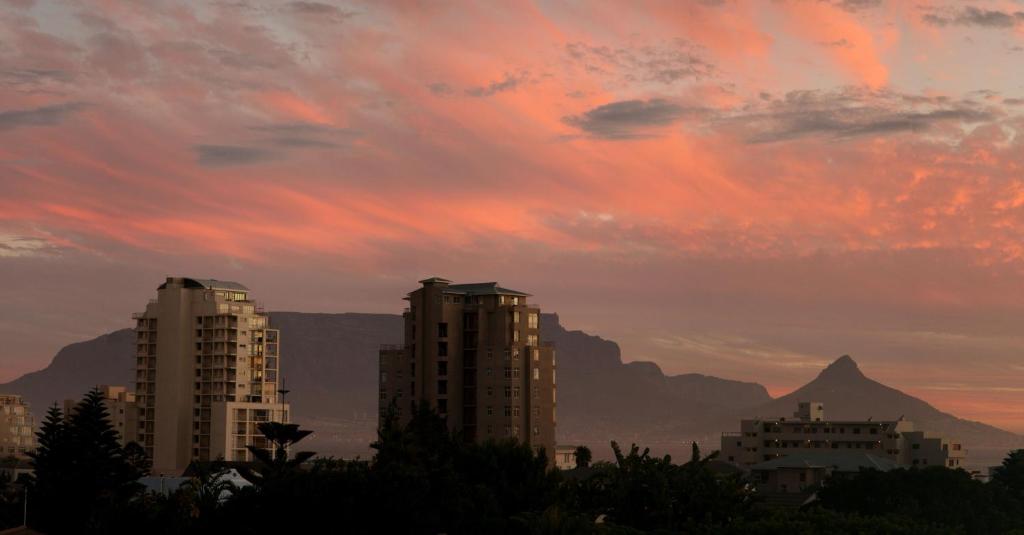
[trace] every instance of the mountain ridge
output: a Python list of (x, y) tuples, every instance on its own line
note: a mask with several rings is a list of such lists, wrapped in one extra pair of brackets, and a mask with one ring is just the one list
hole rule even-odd
[[(685, 455), (691, 440), (716, 447), (720, 432), (734, 429), (741, 418), (789, 416), (798, 400), (825, 402), (827, 415), (835, 418), (898, 417), (897, 410), (919, 420), (921, 428), (1001, 446), (1024, 443), (1024, 437), (982, 423), (959, 419), (911, 396), (866, 377), (852, 358), (844, 355), (824, 369), (816, 379), (786, 395), (773, 399), (762, 385), (693, 373), (667, 376), (655, 362), (623, 361), (618, 343), (580, 331), (565, 329), (556, 314), (541, 314), (541, 339), (555, 343), (558, 374), (558, 433), (560, 443), (601, 445), (611, 440), (649, 444), (653, 450)], [(270, 312), (272, 325), (282, 331), (282, 374), (297, 421), (318, 431), (308, 446), (329, 455), (369, 455), (368, 444), (376, 438), (378, 347), (402, 340), (402, 317), (391, 314)], [(130, 329), (122, 329), (62, 348), (47, 367), (0, 386), (0, 392), (22, 394), (31, 403), (38, 420), (50, 403), (78, 397), (95, 384), (131, 384), (134, 376), (134, 332)]]

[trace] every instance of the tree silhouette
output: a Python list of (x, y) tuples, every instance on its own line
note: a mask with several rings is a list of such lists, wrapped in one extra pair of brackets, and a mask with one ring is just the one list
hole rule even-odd
[(1024, 498), (1024, 449), (1017, 449), (1009, 453), (1007, 457), (1003, 460), (1001, 465), (995, 468), (992, 473), (992, 481), (996, 484), (1001, 485), (1016, 495), (1020, 498)]
[(289, 424), (278, 422), (263, 422), (257, 426), (259, 430), (268, 441), (274, 445), (274, 450), (272, 454), (264, 449), (253, 446), (247, 446), (248, 449), (262, 466), (263, 482), (270, 478), (282, 476), (293, 470), (316, 455), (315, 452), (305, 451), (299, 452), (289, 458), (288, 448), (297, 443), (313, 432), (309, 430), (301, 430), (298, 424)]
[(589, 467), (592, 460), (592, 453), (588, 446), (582, 445), (575, 448), (575, 462), (577, 468), (584, 468)]
[(111, 425), (102, 394), (98, 389), (93, 389), (75, 406), (66, 422), (60, 410), (55, 406), (50, 409), (39, 433), (39, 448), (32, 455), (32, 463), (35, 470), (31, 493), (36, 499), (31, 500), (30, 525), (48, 533), (102, 533), (112, 531), (107, 523), (116, 517), (112, 512), (122, 508), (141, 488), (137, 481), (142, 473), (127, 461), (125, 453), (119, 444), (117, 431)]

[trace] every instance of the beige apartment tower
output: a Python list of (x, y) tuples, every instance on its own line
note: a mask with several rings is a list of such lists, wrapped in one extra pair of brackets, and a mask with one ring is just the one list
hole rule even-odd
[(35, 449), (34, 419), (27, 402), (24, 402), (20, 395), (0, 395), (0, 457), (14, 456), (21, 457)]
[(251, 461), (247, 446), (268, 447), (256, 428), (260, 421), (289, 421), (289, 407), (280, 400), (278, 391), (280, 332), (269, 327), (269, 318), (250, 297), (248, 288), (236, 282), (188, 278), (168, 278), (157, 290), (157, 299), (149, 301), (145, 312), (133, 315), (137, 322), (136, 403), (139, 409), (138, 439), (152, 459), (154, 475), (179, 475), (194, 461)]
[(380, 412), (382, 421), (394, 400), (400, 424), (409, 421), (415, 401), (426, 401), (447, 419), (450, 428), (469, 441), (512, 438), (531, 445), (536, 450), (544, 448), (549, 459), (554, 459), (556, 397), (554, 348), (549, 344), (540, 344), (539, 307), (527, 303), (528, 294), (500, 287), (497, 283), (453, 284), (447, 280), (435, 277), (421, 281), (422, 287), (408, 294), (409, 307), (403, 312), (405, 344), (382, 347), (380, 353)]

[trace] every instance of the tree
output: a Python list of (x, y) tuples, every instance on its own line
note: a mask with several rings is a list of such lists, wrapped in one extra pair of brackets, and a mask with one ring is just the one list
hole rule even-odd
[(1003, 460), (1001, 465), (993, 470), (992, 477), (992, 482), (1002, 486), (1018, 496), (1024, 498), (1024, 449), (1019, 449), (1010, 452), (1007, 457)]
[(117, 431), (111, 425), (102, 394), (98, 389), (92, 389), (72, 411), (66, 424), (60, 410), (55, 406), (50, 409), (39, 433), (39, 447), (32, 456), (35, 472), (33, 486), (29, 494), (37, 498), (29, 501), (34, 510), (30, 514), (30, 525), (51, 534), (72, 533), (99, 533), (110, 532), (120, 510), (141, 490), (137, 481), (142, 473), (128, 462), (124, 451), (119, 444)]
[(131, 466), (142, 476), (148, 476), (152, 467), (152, 463), (142, 446), (136, 442), (133, 441), (128, 443), (124, 447), (124, 456), (127, 463)]
[(582, 445), (575, 448), (575, 462), (577, 468), (584, 468), (589, 467), (592, 460), (592, 453), (588, 446)]
[(192, 516), (207, 519), (219, 508), (222, 502), (236, 491), (237, 487), (230, 481), (225, 479), (230, 469), (220, 462), (211, 463), (193, 463), (192, 467), (195, 472), (191, 479), (183, 484), (183, 490), (190, 499), (193, 507)]
[(300, 429), (298, 424), (289, 424), (278, 422), (264, 422), (257, 425), (258, 429), (263, 435), (274, 447), (273, 455), (264, 449), (253, 446), (246, 446), (263, 468), (262, 474), (265, 482), (268, 478), (281, 477), (296, 468), (316, 455), (315, 452), (305, 451), (299, 452), (289, 458), (288, 448), (306, 438), (313, 431)]
[(46, 532), (60, 533), (69, 531), (69, 517), (51, 509), (56, 508), (65, 494), (65, 487), (62, 482), (63, 478), (72, 471), (73, 460), (69, 436), (63, 413), (55, 403), (48, 410), (42, 425), (37, 434), (37, 449), (29, 454), (34, 473), (29, 483), (30, 492), (33, 497), (31, 501), (28, 521), (31, 526)]

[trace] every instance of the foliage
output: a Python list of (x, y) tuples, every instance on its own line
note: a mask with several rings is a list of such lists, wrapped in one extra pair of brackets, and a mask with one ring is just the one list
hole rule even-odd
[(101, 392), (94, 388), (77, 405), (66, 420), (59, 408), (51, 407), (38, 434), (38, 448), (31, 456), (35, 474), (30, 484), (30, 525), (48, 533), (98, 533), (110, 531), (107, 520), (140, 490), (137, 480), (143, 474), (128, 462), (124, 451), (119, 444), (117, 431), (111, 425)]
[(592, 461), (592, 453), (589, 447), (582, 445), (575, 448), (575, 462), (577, 468), (585, 468), (589, 467)]

